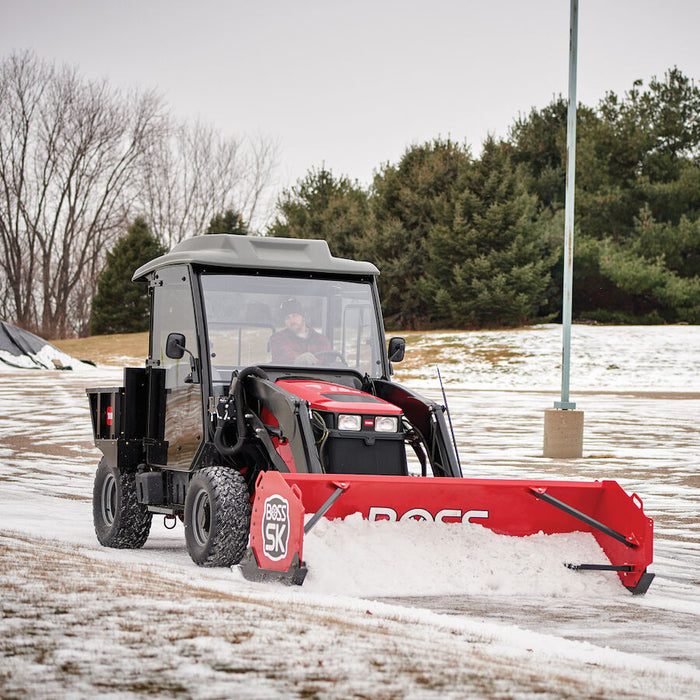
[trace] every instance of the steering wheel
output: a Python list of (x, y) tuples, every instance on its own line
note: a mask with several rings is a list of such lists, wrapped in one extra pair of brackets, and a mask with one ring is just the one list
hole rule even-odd
[(347, 361), (341, 353), (334, 350), (328, 350), (324, 351), (320, 351), (315, 353), (314, 354), (321, 364), (333, 364), (333, 360), (337, 360), (340, 365), (347, 367), (348, 366)]

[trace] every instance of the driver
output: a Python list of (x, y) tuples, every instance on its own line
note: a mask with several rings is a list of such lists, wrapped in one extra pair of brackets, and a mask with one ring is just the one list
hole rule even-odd
[(330, 343), (327, 338), (316, 331), (307, 324), (301, 303), (296, 298), (288, 298), (281, 303), (280, 307), (285, 324), (285, 328), (272, 335), (270, 339), (270, 347), (273, 364), (315, 365), (319, 363), (318, 354), (331, 350)]

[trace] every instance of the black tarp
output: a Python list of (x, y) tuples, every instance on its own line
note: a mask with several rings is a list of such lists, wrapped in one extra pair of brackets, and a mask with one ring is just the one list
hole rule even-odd
[[(61, 358), (65, 358), (65, 354), (40, 337), (3, 321), (0, 321), (0, 355), (0, 361), (12, 366), (20, 368), (34, 367), (44, 369), (71, 369), (62, 364)], [(54, 350), (56, 355), (55, 361), (48, 359), (41, 359), (36, 355), (46, 348)], [(42, 357), (52, 354), (44, 351)], [(13, 358), (17, 358), (17, 362), (13, 362)]]

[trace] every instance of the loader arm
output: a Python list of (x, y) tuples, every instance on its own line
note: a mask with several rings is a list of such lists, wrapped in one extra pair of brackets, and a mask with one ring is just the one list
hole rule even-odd
[(396, 383), (384, 380), (373, 380), (372, 385), (377, 396), (401, 408), (411, 425), (420, 432), (427, 453), (435, 476), (444, 477), (462, 477), (462, 471), (453, 445), (449, 436), (449, 431), (445, 418), (444, 407)]
[(299, 472), (322, 473), (322, 467), (314, 443), (314, 439), (308, 409), (304, 401), (283, 389), (275, 383), (269, 380), (252, 376), (247, 378), (245, 386), (247, 397), (260, 403), (262, 409), (259, 414), (268, 420), (273, 416), (279, 430), (282, 443), (286, 443), (291, 451), (295, 468)]

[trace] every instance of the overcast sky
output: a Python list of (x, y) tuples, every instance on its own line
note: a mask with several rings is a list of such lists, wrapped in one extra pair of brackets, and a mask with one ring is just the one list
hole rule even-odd
[[(568, 93), (569, 0), (343, 0), (227, 0), (0, 0), (0, 44), (2, 57), (14, 50), (32, 49), (42, 58), (77, 66), (86, 77), (107, 78), (114, 86), (154, 88), (162, 94), (175, 115), (211, 122), (227, 135), (263, 134), (279, 143), (279, 184), (291, 184), (319, 165), (367, 184), (382, 163), (398, 161), (407, 146), (443, 135), (469, 144), (476, 155), (488, 132), (503, 137), (518, 114), (546, 106), (555, 95)], [(648, 79), (676, 65), (689, 77), (700, 79), (700, 2), (695, 0), (580, 0), (578, 100), (593, 107), (608, 89), (624, 93), (636, 78)]]

